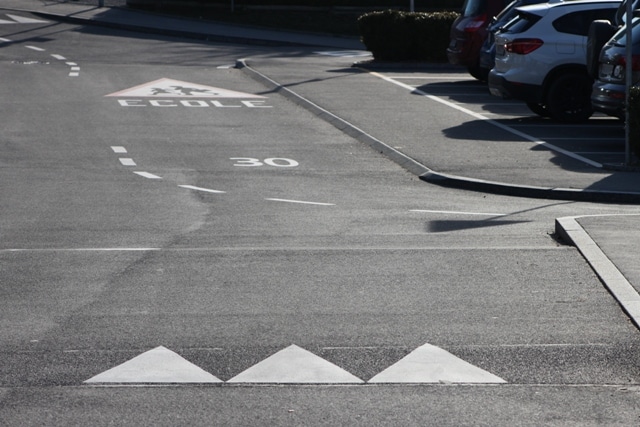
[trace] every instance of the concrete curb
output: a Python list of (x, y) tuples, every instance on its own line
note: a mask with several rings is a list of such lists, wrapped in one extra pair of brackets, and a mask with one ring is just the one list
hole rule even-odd
[(556, 233), (564, 240), (570, 243), (577, 248), (590, 265), (605, 286), (618, 302), (637, 327), (640, 327), (640, 295), (604, 253), (596, 243), (582, 227), (577, 221), (577, 217), (566, 217), (556, 219), (555, 226)]
[(423, 164), (370, 135), (354, 125), (289, 89), (248, 65), (247, 59), (238, 59), (235, 67), (247, 73), (250, 77), (328, 122), (346, 134), (364, 143), (376, 151), (384, 155), (424, 181), (441, 186), (488, 193), (531, 198), (609, 203), (640, 203), (640, 193), (611, 192), (590, 190), (528, 186), (489, 181), (440, 173), (433, 170)]

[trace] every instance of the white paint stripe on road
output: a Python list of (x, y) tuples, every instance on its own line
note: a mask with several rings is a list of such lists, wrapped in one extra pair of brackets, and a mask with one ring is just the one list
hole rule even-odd
[(336, 205), (331, 203), (313, 202), (308, 201), (292, 200), (287, 199), (271, 198), (265, 198), (265, 200), (283, 202), (291, 203), (306, 204), (316, 205), (327, 206), (334, 206)]
[(45, 49), (34, 46), (28, 45), (24, 47), (27, 47), (25, 48), (31, 49), (37, 51), (45, 51)]
[(178, 185), (178, 187), (189, 189), (197, 191), (207, 192), (212, 193), (225, 193), (225, 191), (215, 190), (206, 188), (198, 187), (190, 185)]
[(79, 73), (77, 72), (70, 72), (69, 75), (71, 77), (75, 77), (79, 76)]
[(0, 41), (5, 42), (12, 42), (12, 40), (7, 38), (0, 38)]
[(56, 59), (62, 61), (67, 59), (63, 56), (58, 54), (52, 54), (51, 56)]
[(122, 165), (127, 166), (136, 166), (136, 164), (134, 160), (130, 158), (120, 158), (119, 160)]
[(10, 249), (4, 249), (0, 250), (0, 252), (116, 252), (120, 251), (125, 252), (153, 251), (158, 251), (162, 248), (144, 247), (135, 248), (133, 247), (115, 247), (113, 248), (42, 248), (20, 249), (16, 248)]
[(112, 149), (114, 153), (127, 153), (127, 151), (125, 147), (121, 146), (111, 146), (111, 150)]
[(66, 62), (67, 65), (72, 66), (77, 66), (77, 63), (73, 62)]
[(152, 179), (162, 179), (161, 177), (147, 172), (141, 171), (134, 171), (134, 173), (145, 178)]
[(467, 215), (490, 216), (505, 216), (508, 214), (494, 213), (471, 212), (453, 211), (447, 211), (431, 210), (427, 210), (413, 209), (409, 211), (412, 212), (435, 213), (445, 214), (462, 215)]
[(371, 74), (386, 81), (404, 88), (415, 94), (418, 94), (478, 119), (488, 123), (538, 145), (545, 147), (549, 149), (590, 165), (597, 168), (602, 168), (602, 164), (589, 159), (541, 140), (504, 124), (456, 104), (434, 95), (429, 94), (421, 90), (385, 76), (376, 72), (371, 72)]

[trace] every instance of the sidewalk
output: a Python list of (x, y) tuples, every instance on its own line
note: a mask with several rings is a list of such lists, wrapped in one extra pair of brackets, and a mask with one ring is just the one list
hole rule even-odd
[[(333, 111), (325, 111), (312, 102), (321, 92), (308, 89), (302, 85), (296, 86), (296, 91), (302, 91), (303, 96), (284, 88), (269, 77), (269, 71), (253, 68), (251, 64), (239, 62), (244, 71), (267, 84), (342, 130), (384, 154), (424, 180), (441, 185), (516, 196), (600, 202), (616, 202), (640, 204), (640, 172), (608, 171), (585, 165), (572, 169), (567, 169), (554, 162), (538, 157), (540, 150), (519, 151), (518, 156), (528, 155), (537, 169), (535, 175), (517, 163), (509, 164), (517, 156), (504, 155), (504, 143), (493, 157), (501, 163), (492, 167), (478, 164), (476, 168), (468, 168), (469, 162), (477, 161), (477, 153), (465, 151), (467, 167), (456, 169), (456, 165), (446, 164), (448, 153), (434, 153), (432, 146), (427, 156), (422, 145), (408, 143), (398, 150), (371, 136), (340, 118), (340, 105)], [(130, 30), (219, 41), (258, 44), (313, 46), (350, 50), (364, 50), (364, 46), (357, 39), (268, 30), (231, 25), (208, 21), (197, 21), (115, 7), (97, 8), (98, 0), (93, 5), (41, 0), (3, 0), (2, 8), (36, 13), (52, 19), (76, 23), (105, 26)], [(634, 215), (577, 217), (556, 219), (556, 232), (561, 238), (577, 247), (635, 323), (640, 327), (640, 218), (640, 214)], [(429, 158), (430, 166), (425, 166), (424, 158)], [(546, 180), (541, 187), (540, 175)], [(456, 172), (441, 173), (437, 169)], [(492, 149), (483, 145), (482, 150)], [(464, 176), (468, 172), (475, 176)]]

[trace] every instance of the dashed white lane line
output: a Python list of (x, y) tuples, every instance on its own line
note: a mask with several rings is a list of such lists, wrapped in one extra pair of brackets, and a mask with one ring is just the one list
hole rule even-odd
[(265, 200), (273, 201), (290, 203), (305, 204), (315, 205), (328, 206), (335, 206), (335, 204), (331, 203), (314, 202), (308, 201), (292, 200), (288, 199), (272, 198), (265, 198)]
[(455, 211), (451, 211), (429, 210), (413, 209), (409, 211), (411, 212), (434, 213), (444, 214), (463, 215), (467, 215), (490, 216), (505, 216), (508, 214), (496, 213), (471, 212)]
[(45, 49), (35, 46), (28, 45), (24, 47), (26, 47), (26, 48), (36, 51), (41, 51), (39, 52), (45, 51)]
[(145, 178), (150, 179), (162, 179), (162, 177), (156, 175), (143, 171), (134, 171), (134, 173)]
[(178, 185), (178, 187), (199, 191), (213, 193), (225, 193), (225, 191), (223, 191), (211, 189), (193, 186), (191, 185)]
[(119, 160), (122, 165), (127, 166), (136, 166), (136, 164), (134, 160), (130, 158), (120, 158)]
[(67, 59), (63, 56), (58, 54), (52, 54), (51, 56), (56, 59), (59, 60), (63, 61)]
[(121, 146), (112, 146), (111, 149), (112, 149), (114, 153), (127, 153), (127, 151), (125, 147)]

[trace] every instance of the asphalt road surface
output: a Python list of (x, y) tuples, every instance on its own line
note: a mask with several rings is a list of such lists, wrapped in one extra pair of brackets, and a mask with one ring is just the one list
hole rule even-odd
[[(392, 83), (350, 68), (354, 57), (327, 55), (312, 49), (224, 45), (55, 23), (23, 13), (0, 9), (0, 104), (3, 118), (0, 151), (0, 425), (634, 425), (640, 421), (640, 335), (576, 250), (553, 239), (554, 218), (568, 215), (637, 212), (635, 207), (515, 198), (441, 188), (429, 184), (233, 67), (237, 59), (252, 57), (283, 64), (324, 64), (335, 76), (335, 96), (356, 105), (352, 82), (370, 79), (373, 93), (384, 94)], [(365, 104), (390, 133), (403, 111), (388, 106), (383, 95)], [(421, 78), (442, 79), (443, 89), (475, 84), (463, 73), (413, 74), (419, 87)], [(435, 104), (424, 106), (452, 121), (464, 122), (463, 114)], [(429, 136), (446, 140), (446, 131)]]

